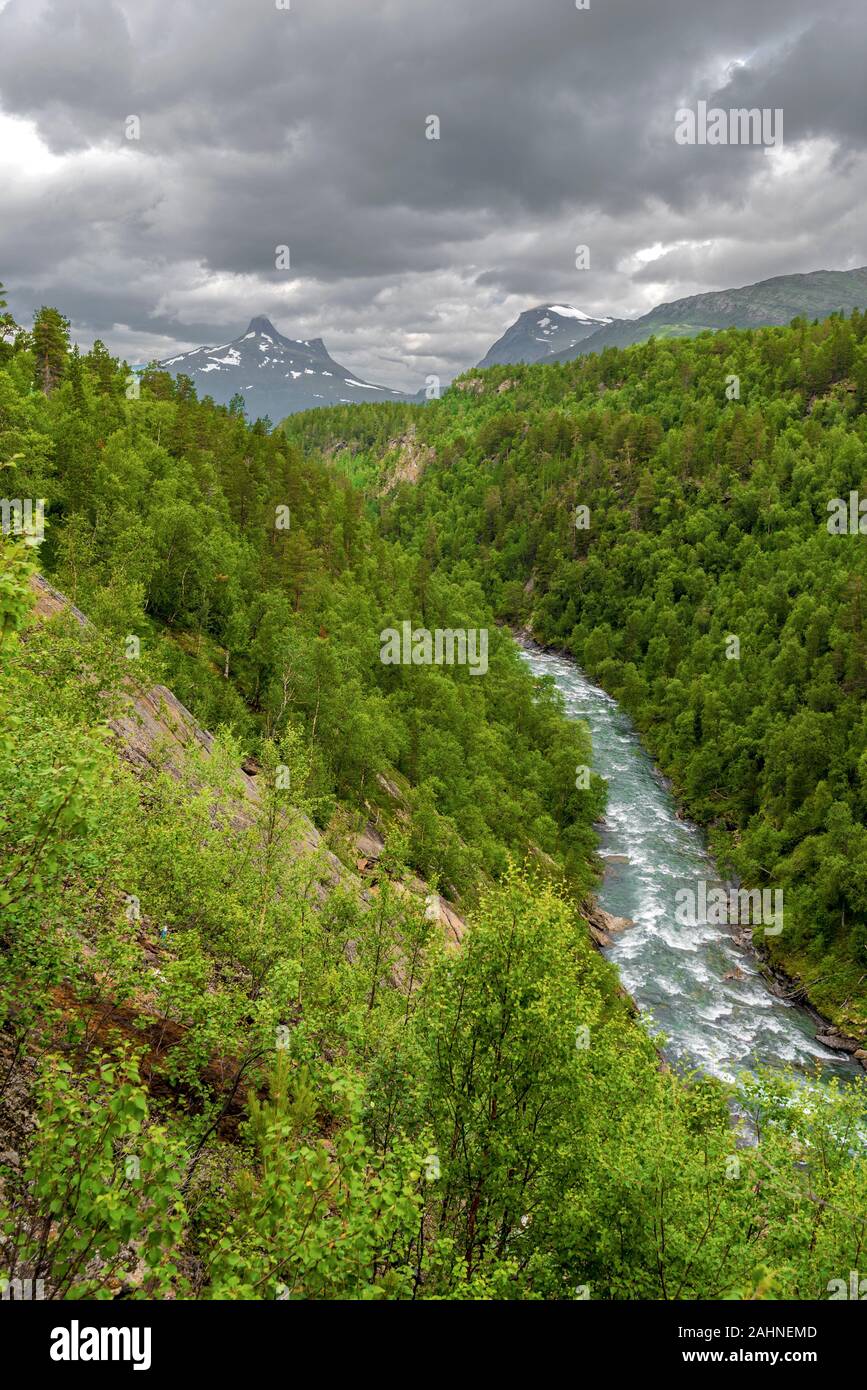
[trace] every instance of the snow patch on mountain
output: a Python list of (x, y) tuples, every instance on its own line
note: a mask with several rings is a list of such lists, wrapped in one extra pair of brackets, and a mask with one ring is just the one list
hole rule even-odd
[[(249, 417), (268, 416), (275, 424), (287, 415), (321, 404), (348, 403), (369, 399), (367, 392), (379, 392), (383, 398), (399, 401), (408, 399), (404, 393), (359, 380), (331, 358), (322, 339), (296, 340), (285, 337), (262, 315), (252, 319), (246, 332), (230, 342), (216, 347), (203, 346), (165, 360), (159, 365), (176, 375), (187, 374), (195, 383), (201, 378), (200, 396), (210, 395), (218, 404), (228, 404), (238, 391), (246, 393), (245, 404)], [(305, 381), (307, 377), (320, 378), (321, 390), (312, 391), (314, 383)], [(256, 382), (244, 382), (254, 367)]]
[(588, 315), (583, 311), (573, 306), (563, 305), (552, 305), (548, 307), (548, 313), (555, 313), (562, 317), (577, 319), (585, 323), (606, 324), (613, 322), (613, 319), (609, 317), (596, 317)]
[(530, 363), (544, 360), (555, 354), (571, 348), (596, 331), (611, 324), (613, 320), (606, 316), (595, 317), (574, 306), (555, 302), (524, 311), (491, 348), (478, 365), (484, 367), (524, 362)]

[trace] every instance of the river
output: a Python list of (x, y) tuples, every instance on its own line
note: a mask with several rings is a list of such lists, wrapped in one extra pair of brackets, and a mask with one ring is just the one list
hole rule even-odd
[(551, 675), (564, 698), (568, 715), (590, 725), (595, 770), (608, 781), (608, 803), (600, 847), (607, 869), (596, 897), (603, 910), (633, 920), (634, 925), (616, 936), (606, 954), (617, 964), (623, 984), (666, 1040), (665, 1056), (677, 1068), (695, 1068), (727, 1080), (758, 1065), (791, 1067), (805, 1074), (821, 1064), (823, 1075), (863, 1076), (860, 1066), (816, 1041), (817, 1026), (808, 1011), (775, 995), (766, 985), (753, 952), (738, 942), (731, 928), (712, 925), (682, 926), (675, 919), (675, 890), (699, 880), (718, 883), (721, 879), (698, 826), (677, 817), (675, 799), (639, 739), (627, 715), (610, 696), (588, 680), (572, 660), (528, 644), (521, 651), (535, 675)]

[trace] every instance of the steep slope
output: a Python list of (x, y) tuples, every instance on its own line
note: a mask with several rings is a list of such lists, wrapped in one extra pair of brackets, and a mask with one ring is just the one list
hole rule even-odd
[(522, 362), (531, 363), (541, 360), (561, 351), (567, 352), (592, 334), (614, 323), (613, 319), (588, 316), (581, 310), (568, 305), (539, 305), (524, 312), (492, 346), (478, 364), (479, 367)]
[(159, 364), (174, 375), (184, 374), (192, 378), (201, 397), (209, 394), (217, 404), (228, 404), (236, 393), (243, 397), (249, 418), (268, 416), (275, 422), (290, 414), (328, 404), (353, 403), (374, 400), (406, 400), (404, 393), (362, 381), (331, 358), (321, 338), (302, 341), (287, 338), (276, 330), (268, 318), (259, 315), (252, 319), (245, 334), (214, 348), (201, 347), (165, 360)]
[[(185, 776), (191, 751), (209, 761), (214, 754), (215, 739), (165, 685), (157, 684), (148, 690), (128, 681), (126, 701), (107, 722), (117, 741), (116, 749), (125, 762), (137, 770), (163, 771), (180, 783)], [(332, 889), (341, 888), (363, 902), (371, 900), (367, 886), (327, 846), (309, 816), (293, 808), (292, 856), (310, 861), (309, 898), (315, 904), (321, 904)], [(251, 763), (251, 772), (243, 764), (233, 769), (225, 798), (232, 798), (232, 823), (237, 830), (252, 830), (261, 818), (263, 801), (261, 778)], [(427, 919), (442, 924), (448, 941), (460, 942), (465, 924), (455, 905), (440, 895), (430, 893), (429, 886), (416, 875), (408, 875), (406, 881), (394, 880), (391, 886), (426, 900)], [(44, 622), (63, 614), (70, 614), (84, 631), (90, 626), (85, 615), (39, 574), (32, 576), (35, 617)], [(359, 870), (375, 866), (386, 846), (377, 828), (369, 823), (353, 838)], [(384, 778), (380, 780), (397, 800), (400, 791)]]
[(646, 341), (650, 337), (692, 337), (703, 331), (737, 327), (783, 326), (799, 315), (811, 320), (825, 318), (835, 312), (849, 312), (867, 307), (867, 266), (849, 271), (817, 271), (812, 273), (780, 276), (735, 289), (704, 293), (659, 305), (638, 319), (615, 321), (582, 338), (574, 347), (565, 347), (554, 354), (554, 361), (568, 361), (584, 354)]
[[(867, 383), (867, 315), (855, 310), (849, 318), (705, 334), (699, 339), (648, 343), (551, 367), (544, 364), (469, 376), (422, 416), (418, 433), (430, 459), (412, 490), (400, 483), (387, 500), (388, 533), (436, 558), (449, 573), (473, 566), (500, 616), (511, 625), (528, 625), (539, 641), (562, 646), (628, 710), (691, 817), (710, 827), (718, 863), (746, 883), (785, 889), (786, 931), (768, 941), (769, 952), (827, 1017), (855, 1037), (867, 1032), (867, 921), (862, 884), (867, 863), (867, 633), (864, 617), (867, 553), (848, 508), (853, 494), (864, 496)], [(770, 290), (789, 313), (787, 290), (777, 282)], [(740, 381), (740, 400), (727, 396), (729, 373)], [(725, 644), (737, 635), (736, 656)]]

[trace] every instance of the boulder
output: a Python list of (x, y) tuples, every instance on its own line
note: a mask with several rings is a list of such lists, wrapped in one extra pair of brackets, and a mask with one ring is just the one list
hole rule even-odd
[(844, 1036), (835, 1029), (829, 1029), (816, 1033), (816, 1041), (830, 1049), (849, 1053), (857, 1056), (860, 1049), (860, 1043), (856, 1040)]

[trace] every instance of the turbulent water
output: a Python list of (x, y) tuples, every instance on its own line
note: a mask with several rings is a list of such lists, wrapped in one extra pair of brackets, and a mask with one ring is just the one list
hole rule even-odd
[(592, 684), (572, 661), (529, 645), (522, 653), (535, 674), (552, 676), (564, 697), (568, 715), (585, 720), (591, 729), (595, 770), (608, 781), (608, 804), (599, 852), (607, 860), (605, 877), (596, 897), (606, 912), (632, 919), (635, 925), (618, 935), (607, 954), (618, 965), (624, 985), (667, 1040), (664, 1052), (676, 1067), (694, 1067), (728, 1080), (758, 1064), (814, 1072), (818, 1060), (824, 1073), (852, 1077), (861, 1070), (844, 1055), (830, 1051), (816, 1040), (816, 1024), (805, 1010), (776, 996), (767, 988), (750, 949), (738, 943), (732, 928), (712, 925), (682, 926), (675, 919), (675, 891), (700, 880), (717, 884), (721, 879), (697, 826), (677, 818), (675, 800), (639, 740), (627, 716), (607, 694)]

